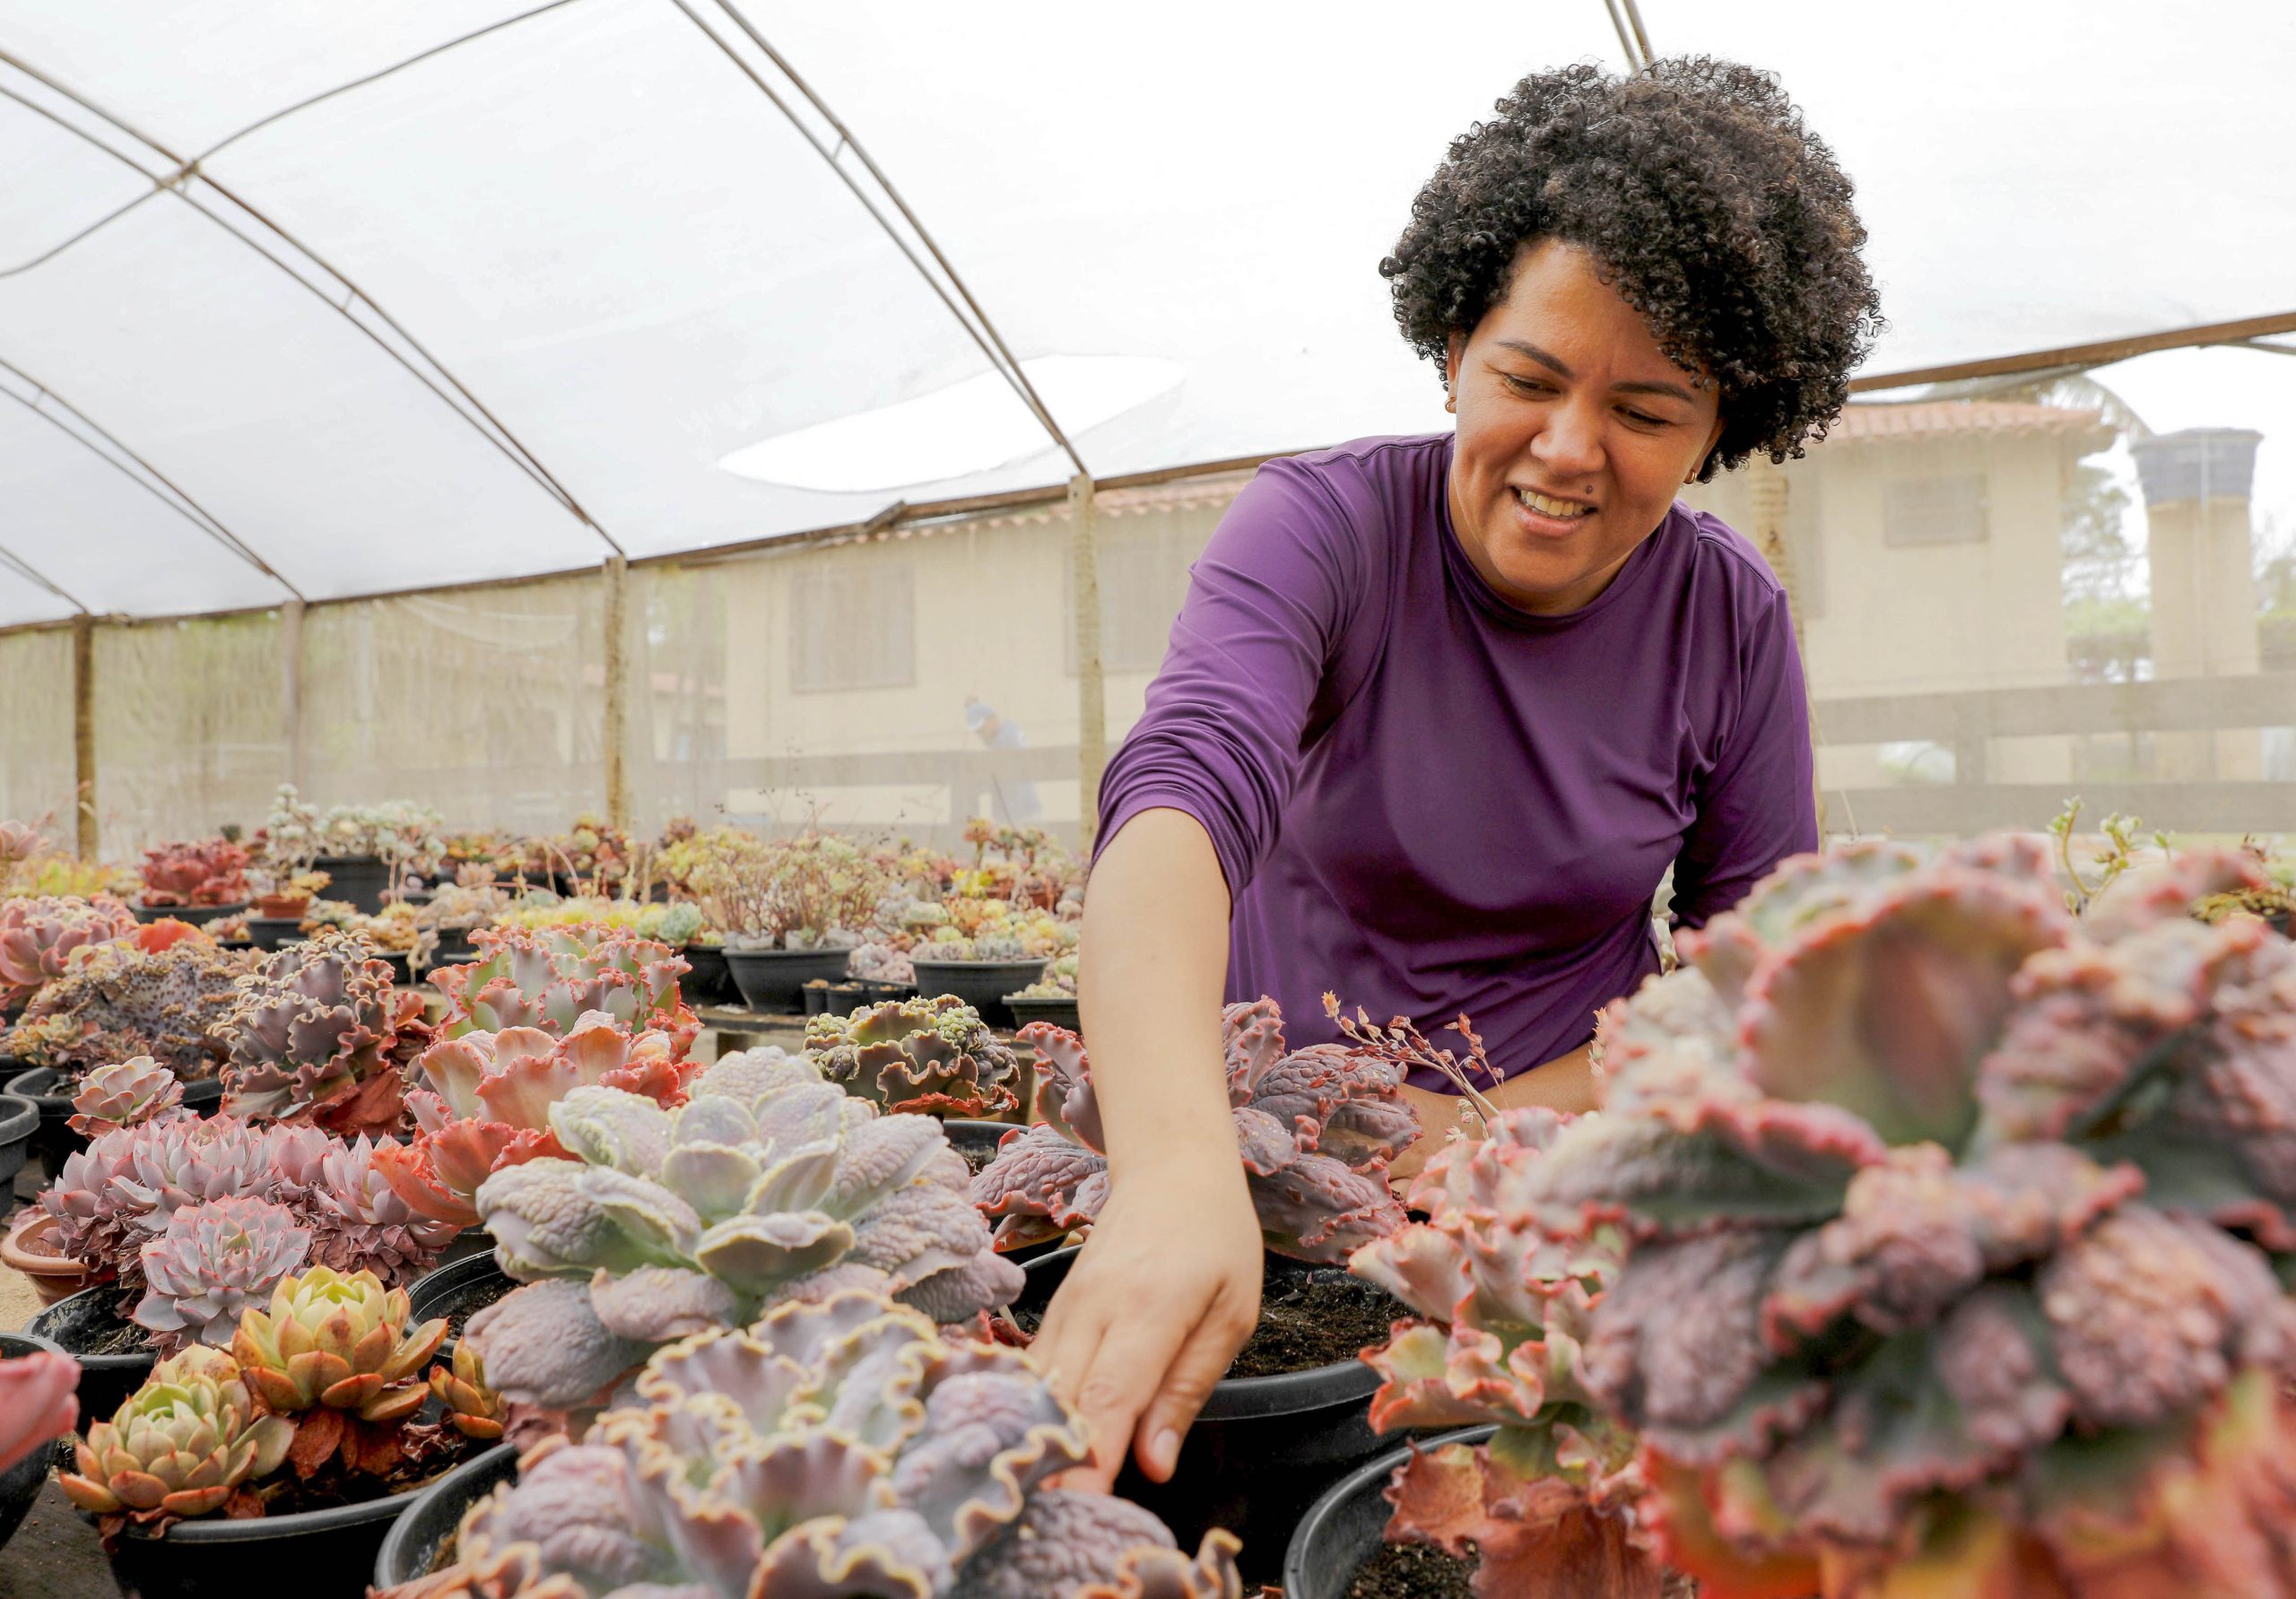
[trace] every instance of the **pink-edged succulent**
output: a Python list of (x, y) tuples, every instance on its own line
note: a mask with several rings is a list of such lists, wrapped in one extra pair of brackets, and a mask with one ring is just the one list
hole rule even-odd
[(142, 896), (144, 905), (154, 907), (204, 907), (242, 903), (248, 898), (244, 873), (251, 856), (246, 847), (219, 837), (204, 840), (165, 844), (148, 848), (140, 869), (145, 886)]
[(857, 1009), (848, 1015), (823, 1014), (807, 1021), (804, 1050), (829, 1080), (893, 1113), (914, 1112), (960, 1117), (996, 1117), (1015, 1108), (1029, 1086), (1022, 1064), (1012, 1049), (997, 1041), (975, 1009), (952, 995), (885, 1002)]
[(148, 1055), (187, 1082), (212, 1076), (225, 1050), (208, 1030), (232, 1004), (235, 980), (248, 969), (244, 959), (199, 937), (147, 952), (126, 938), (82, 948), (63, 976), (48, 983), (32, 997), (6, 1041), (5, 1051), (34, 1066), (53, 1066), (73, 1080), (97, 1067)]
[(145, 1292), (130, 1317), (151, 1334), (153, 1345), (167, 1354), (196, 1343), (219, 1348), (230, 1344), (244, 1307), (263, 1302), (274, 1287), (300, 1264), (310, 1249), (311, 1234), (287, 1207), (257, 1197), (230, 1197), (184, 1207), (173, 1213), (164, 1231), (142, 1247), (140, 1254)]
[[(1400, 1095), (1400, 1071), (1369, 1051), (1330, 1043), (1287, 1052), (1278, 1006), (1265, 999), (1227, 1007), (1222, 1018), (1228, 1081), (1239, 1150), (1266, 1246), (1276, 1254), (1330, 1264), (1401, 1225), (1405, 1216), (1386, 1186), (1387, 1164), (1419, 1137), (1417, 1119)], [(1037, 1056), (1031, 1125), (1004, 1136), (996, 1158), (971, 1183), (973, 1200), (996, 1225), (997, 1247), (1011, 1250), (1087, 1228), (1108, 1199), (1108, 1169), (1097, 1102), (1083, 1041), (1072, 1032), (1039, 1021), (1019, 1034)]]
[[(1385, 1354), (1391, 1419), (1537, 1395), (1549, 1422), (1595, 1413), (1639, 1434), (1639, 1524), (1715, 1599), (2014, 1593), (2072, 1599), (2169, 1592), (2205, 1599), (2296, 1595), (2296, 1554), (2279, 1531), (2296, 1510), (2296, 1426), (2280, 1386), (2296, 1360), (2296, 1312), (2279, 1287), (2296, 1234), (2296, 952), (2261, 923), (2189, 918), (2196, 887), (2243, 871), (2238, 860), (2187, 856), (2168, 879), (2131, 872), (2075, 919), (2036, 840), (1995, 838), (1934, 852), (1872, 842), (1787, 862), (1734, 911), (1677, 941), (1688, 961), (1604, 1015), (1602, 1113), (1515, 1139), (1513, 1151), (1447, 1157), (1446, 1185), (1487, 1158), (1508, 1169), (1505, 1184), (1466, 1204), (1470, 1234), (1501, 1227), (1512, 1238), (1496, 1258), (1578, 1266), (1622, 1248), (1622, 1260), (1541, 1301), (1541, 1320), (1493, 1328), (1486, 1298), (1439, 1315), (1459, 1268), (1415, 1229), (1363, 1263), (1445, 1330), (1402, 1329)], [(1503, 1384), (1478, 1377), (1476, 1350), (1506, 1367)], [(1467, 1264), (1479, 1296), (1489, 1261)]]
[(73, 1430), (79, 1410), (75, 1392), (81, 1372), (74, 1358), (51, 1350), (36, 1350), (25, 1354), (0, 1360), (0, 1473), (6, 1472), (47, 1443)]
[(493, 1170), (544, 1156), (568, 1157), (551, 1128), (550, 1110), (577, 1088), (607, 1087), (641, 1095), (666, 1108), (682, 1102), (701, 1064), (678, 1055), (674, 1036), (657, 1030), (631, 1034), (602, 1011), (581, 1016), (562, 1038), (529, 1026), (466, 1033), (434, 1043), (415, 1063), (420, 1086), (409, 1090), (406, 1099), (420, 1131), (411, 1143), (378, 1149), (375, 1163), (402, 1200), (423, 1216), (465, 1227), (476, 1224), (475, 1190)]
[(173, 1073), (149, 1056), (139, 1056), (123, 1062), (96, 1068), (84, 1076), (72, 1099), (74, 1109), (66, 1123), (73, 1130), (91, 1137), (109, 1130), (135, 1125), (183, 1114), (183, 1087)]
[(450, 1595), (742, 1599), (760, 1595), (886, 1599), (1240, 1599), (1232, 1535), (1215, 1529), (1190, 1558), (1154, 1516), (1120, 1499), (1048, 1487), (1051, 1476), (1090, 1457), (1083, 1423), (1014, 1349), (944, 1338), (926, 1317), (870, 1291), (843, 1289), (814, 1301), (780, 1304), (748, 1329), (705, 1331), (654, 1354), (622, 1403), (604, 1412), (579, 1444), (552, 1440), (523, 1458), (518, 1477), (466, 1512), (457, 1536), (457, 1569), (386, 1593), (385, 1599)]
[(448, 1000), (448, 1013), (439, 1030), (445, 1038), (525, 1026), (562, 1037), (593, 1012), (604, 1012), (625, 1030), (659, 1030), (671, 1038), (675, 1056), (683, 1057), (700, 1025), (682, 998), (677, 979), (691, 968), (671, 947), (599, 923), (537, 931), (488, 929), (472, 933), (478, 959), (469, 963), (434, 969), (428, 978)]
[(81, 949), (132, 936), (137, 925), (132, 911), (116, 898), (100, 893), (87, 899), (72, 896), (44, 896), (0, 900), (0, 1010), (22, 1007), (43, 986), (64, 976), (74, 952)]
[(213, 1031), (229, 1053), (223, 1070), (225, 1111), (246, 1118), (305, 1122), (343, 1134), (396, 1133), (403, 1125), (402, 1068), (428, 1038), (420, 997), (395, 987), (390, 969), (360, 938), (337, 929), (323, 929), (306, 941), (285, 946), (238, 981), (236, 999)]
[(475, 1204), (505, 1272), (528, 1284), (474, 1317), (467, 1330), (498, 1389), (524, 1403), (558, 1409), (587, 1404), (657, 1345), (711, 1327), (742, 1324), (770, 1305), (865, 1285), (952, 1323), (1008, 1302), (1022, 1285), (1019, 1271), (990, 1250), (988, 1230), (965, 1197), (966, 1167), (934, 1118), (889, 1115), (824, 1082), (812, 1063), (767, 1048), (727, 1056), (697, 1076), (684, 1104), (667, 1108), (643, 1095), (605, 1086), (578, 1087), (549, 1108), (550, 1125), (572, 1159), (544, 1156), (494, 1171), (478, 1189)]

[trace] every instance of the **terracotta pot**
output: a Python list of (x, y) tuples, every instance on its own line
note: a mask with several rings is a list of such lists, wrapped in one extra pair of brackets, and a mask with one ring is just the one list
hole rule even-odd
[(89, 1269), (62, 1255), (56, 1242), (58, 1219), (36, 1205), (29, 1207), (10, 1225), (5, 1239), (0, 1239), (0, 1262), (29, 1278), (43, 1305), (53, 1305), (91, 1285)]
[(254, 901), (257, 914), (263, 917), (274, 919), (300, 918), (309, 909), (311, 900), (308, 893), (257, 895)]

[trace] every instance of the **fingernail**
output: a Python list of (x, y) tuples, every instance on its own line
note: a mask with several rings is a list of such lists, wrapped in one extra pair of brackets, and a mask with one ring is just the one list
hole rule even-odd
[(1150, 1453), (1152, 1460), (1159, 1472), (1168, 1473), (1174, 1469), (1179, 1445), (1179, 1434), (1174, 1430), (1168, 1428), (1157, 1433), (1152, 1441)]

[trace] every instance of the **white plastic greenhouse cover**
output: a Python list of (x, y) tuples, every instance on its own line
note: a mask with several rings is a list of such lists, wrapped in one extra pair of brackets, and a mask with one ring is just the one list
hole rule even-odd
[[(891, 505), (1062, 482), (1074, 472), (952, 308), (963, 301), (852, 147), (741, 24), (745, 22), (835, 114), (930, 232), (1096, 477), (1441, 425), (1437, 382), (1396, 335), (1376, 266), (1444, 146), (1525, 71), (1622, 54), (1602, 0), (1438, 4), (772, 4), (752, 0), (401, 0), (361, 7), (309, 0), (0, 0), (0, 625), (92, 613), (178, 614), (566, 569), (863, 521)], [(1883, 371), (2286, 310), (2292, 289), (2296, 12), (2283, 0), (2058, 0), (1859, 6), (1773, 0), (1642, 0), (1657, 53), (1722, 53), (1776, 70), (1857, 180), (1892, 331), (1868, 369)], [(502, 25), (370, 83), (357, 82), (494, 23)]]

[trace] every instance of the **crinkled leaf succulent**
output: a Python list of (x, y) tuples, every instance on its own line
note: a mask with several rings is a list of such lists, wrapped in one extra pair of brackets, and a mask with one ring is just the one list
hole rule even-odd
[(222, 1507), (240, 1485), (278, 1467), (294, 1434), (288, 1421), (265, 1413), (249, 1391), (231, 1357), (219, 1350), (196, 1345), (157, 1364), (150, 1378), (109, 1420), (97, 1421), (76, 1447), (77, 1472), (60, 1474), (61, 1488), (77, 1507), (103, 1516), (119, 1516), (143, 1524), (207, 1514)]
[(536, 931), (479, 930), (471, 935), (479, 958), (469, 964), (435, 969), (429, 979), (448, 999), (448, 1012), (439, 1034), (451, 1039), (473, 1031), (498, 1032), (509, 1028), (533, 1028), (564, 1037), (593, 1012), (604, 1012), (626, 1031), (658, 1030), (671, 1037), (674, 1055), (683, 1057), (699, 1030), (699, 1022), (682, 1000), (677, 979), (690, 968), (682, 956), (664, 944), (638, 938), (621, 929), (590, 925)]
[(22, 1006), (44, 985), (64, 976), (74, 951), (132, 935), (137, 925), (131, 910), (116, 898), (100, 893), (88, 899), (74, 897), (33, 897), (0, 900), (0, 1010)]
[(147, 906), (213, 906), (240, 903), (248, 898), (244, 873), (251, 856), (245, 847), (218, 836), (205, 840), (170, 843), (147, 848), (140, 870), (145, 885), (142, 897)]
[(550, 1108), (551, 1126), (573, 1159), (541, 1158), (493, 1172), (478, 1190), (475, 1204), (506, 1272), (529, 1284), (474, 1317), (467, 1330), (500, 1390), (527, 1403), (560, 1408), (587, 1403), (657, 1344), (709, 1328), (748, 1321), (764, 1306), (855, 1283), (877, 1289), (946, 1322), (1008, 1302), (1022, 1284), (1019, 1271), (991, 1251), (987, 1230), (965, 1196), (966, 1168), (932, 1117), (886, 1115), (826, 1082), (812, 1063), (767, 1048), (726, 1056), (695, 1078), (686, 1103), (668, 1109), (648, 1098), (609, 1087), (578, 1087)]
[[(1398, 1071), (1370, 1053), (1331, 1043), (1287, 1052), (1274, 1001), (1230, 1005), (1222, 1016), (1228, 1080), (1239, 1153), (1267, 1248), (1301, 1260), (1333, 1263), (1401, 1225), (1405, 1216), (1386, 1186), (1387, 1163), (1418, 1138), (1417, 1119), (1400, 1095)], [(1108, 1197), (1107, 1163), (1098, 1108), (1083, 1041), (1071, 1032), (1039, 1021), (1020, 1030), (1037, 1056), (1031, 1126), (1006, 1136), (995, 1160), (972, 1182), (970, 1195), (984, 1214), (997, 1222), (996, 1247), (1008, 1250), (1065, 1235), (1092, 1221)]]
[(41, 1446), (72, 1430), (79, 1413), (75, 1392), (80, 1374), (79, 1363), (72, 1356), (48, 1350), (37, 1350), (21, 1356), (0, 1360), (0, 1473), (6, 1472)]
[(1531, 1155), (1509, 1211), (1551, 1244), (1622, 1237), (1627, 1255), (1580, 1337), (1575, 1378), (1609, 1415), (1640, 1432), (1648, 1512), (1667, 1555), (1718, 1594), (2044, 1593), (2074, 1598), (2161, 1592), (2221, 1597), (2296, 1594), (2296, 1555), (2279, 1530), (2296, 1506), (2296, 1434), (2278, 1385), (2296, 1352), (2296, 1318), (2275, 1275), (2296, 1236), (2296, 952), (2259, 922), (2201, 923), (2186, 915), (2196, 894), (2247, 869), (2235, 858), (2183, 856), (2166, 878), (2132, 870), (2074, 919), (2036, 842), (2009, 838), (1922, 853), (1897, 844), (1861, 844), (1786, 863), (1735, 911), (1677, 941), (1691, 965), (1648, 984), (1603, 1018), (1604, 1104)]
[(211, 1076), (225, 1048), (208, 1030), (231, 1007), (234, 982), (247, 968), (244, 959), (200, 938), (148, 953), (122, 940), (84, 947), (64, 976), (48, 983), (27, 1004), (22, 1020), (8, 1038), (6, 1051), (31, 1065), (57, 1067), (69, 1077), (141, 1055), (150, 1056), (187, 1082)]
[(1015, 1108), (1027, 1085), (1022, 1064), (1013, 1050), (996, 1041), (975, 1009), (952, 995), (882, 1003), (855, 1010), (849, 1016), (825, 1014), (808, 1021), (804, 1051), (829, 1080), (893, 1113), (916, 1112), (962, 1117), (995, 1117)]
[(91, 1137), (106, 1131), (144, 1124), (181, 1112), (184, 1088), (173, 1073), (149, 1056), (138, 1056), (129, 1060), (96, 1068), (83, 1077), (73, 1099), (74, 1113), (66, 1121), (74, 1130)]
[(780, 1304), (748, 1330), (702, 1333), (656, 1353), (636, 1380), (630, 1403), (604, 1413), (579, 1445), (552, 1442), (522, 1460), (520, 1479), (471, 1508), (459, 1529), (457, 1571), (391, 1592), (389, 1599), (447, 1594), (743, 1599), (758, 1595), (816, 1599), (1239, 1599), (1231, 1535), (1214, 1530), (1191, 1560), (1156, 1518), (1121, 1500), (1045, 1488), (1050, 1475), (1089, 1457), (1083, 1426), (1014, 1349), (943, 1339), (926, 1317), (868, 1291), (842, 1290), (817, 1301)]
[(257, 1197), (227, 1197), (178, 1209), (161, 1235), (143, 1246), (140, 1254), (145, 1292), (131, 1316), (164, 1353), (197, 1343), (219, 1348), (230, 1345), (244, 1307), (260, 1300), (300, 1264), (309, 1251), (311, 1234), (287, 1207)]
[(325, 930), (267, 956), (257, 969), (238, 980), (236, 1001), (213, 1030), (229, 1053), (223, 1072), (226, 1112), (246, 1117), (305, 1122), (334, 1132), (389, 1134), (402, 1122), (401, 1070), (405, 1059), (427, 1039), (419, 997), (395, 988), (390, 969), (357, 937), (336, 930)]
[(433, 1044), (415, 1063), (420, 1086), (409, 1090), (406, 1099), (420, 1131), (412, 1143), (378, 1149), (375, 1163), (404, 1202), (426, 1217), (461, 1227), (476, 1224), (475, 1190), (492, 1171), (543, 1156), (567, 1157), (550, 1125), (551, 1108), (578, 1087), (604, 1086), (639, 1094), (666, 1107), (681, 1103), (700, 1063), (679, 1056), (673, 1035), (655, 1030), (631, 1035), (602, 1012), (586, 1012), (562, 1038), (529, 1026), (467, 1033)]

